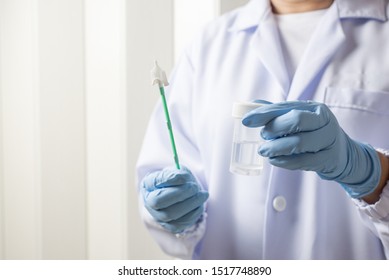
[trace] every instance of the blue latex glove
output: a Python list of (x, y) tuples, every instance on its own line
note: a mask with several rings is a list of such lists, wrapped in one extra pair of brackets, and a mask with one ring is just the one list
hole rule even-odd
[(145, 207), (154, 218), (160, 224), (166, 229), (173, 233), (179, 233), (193, 225), (199, 220), (204, 211), (204, 203), (208, 198), (208, 192), (201, 190), (195, 178), (187, 168), (182, 166), (179, 170), (174, 167), (169, 167), (162, 170), (151, 173), (144, 177), (141, 183), (141, 192), (143, 196)]
[(325, 104), (308, 101), (292, 101), (265, 105), (251, 111), (243, 118), (242, 123), (249, 127), (263, 127), (261, 135), (265, 140), (269, 140), (260, 147), (258, 151), (260, 155), (269, 158), (270, 163), (276, 166), (293, 170), (297, 169), (317, 172), (320, 177), (327, 180), (334, 180), (341, 184), (348, 194), (354, 198), (359, 198), (372, 193), (379, 182), (381, 174), (380, 160), (376, 151), (369, 145), (360, 143), (351, 139), (340, 127), (334, 115)]

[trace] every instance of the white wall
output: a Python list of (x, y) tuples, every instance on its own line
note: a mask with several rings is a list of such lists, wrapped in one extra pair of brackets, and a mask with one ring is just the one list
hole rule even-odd
[(162, 0), (0, 0), (0, 259), (159, 259), (170, 258), (162, 253), (139, 219), (134, 167), (150, 113), (159, 97), (150, 83), (149, 73), (155, 59), (170, 74), (175, 59), (189, 40), (207, 22), (219, 14), (242, 2), (237, 0)]
[(1, 43), (0, 52), (0, 77), (2, 108), (2, 160), (3, 164), (2, 199), (2, 222), (3, 250), (2, 254), (4, 258), (41, 258), (41, 233), (38, 229), (41, 223), (40, 210), (40, 197), (41, 187), (40, 182), (39, 137), (36, 132), (39, 125), (37, 108), (39, 104), (38, 91), (38, 50), (36, 33), (37, 23), (37, 10), (34, 1), (0, 1), (0, 36)]
[(86, 188), (86, 176), (85, 131), (86, 127), (85, 118), (85, 90), (84, 33), (82, 28), (84, 24), (83, 3), (77, 0), (39, 0), (33, 9), (37, 9), (37, 29), (33, 35), (38, 47), (37, 91), (35, 99), (37, 116), (34, 129), (38, 148), (36, 156), (38, 169), (34, 173), (39, 178), (36, 188), (40, 190), (37, 199), (40, 208), (38, 213), (41, 224), (36, 230), (40, 232), (41, 256), (46, 259), (86, 258), (86, 213), (85, 203), (87, 195)]
[(88, 252), (88, 259), (127, 258), (127, 229), (128, 217), (127, 208), (128, 200), (127, 193), (129, 176), (128, 171), (129, 167), (127, 153), (128, 141), (127, 132), (128, 126), (127, 117), (126, 50), (126, 0), (107, 1), (103, 0), (85, 0), (85, 61), (86, 85), (85, 89), (86, 101), (86, 144), (87, 166), (87, 211), (88, 215), (87, 224), (88, 232), (87, 236)]
[(0, 70), (3, 126), (2, 134), (3, 186), (3, 257), (14, 259), (59, 258), (86, 258), (85, 193), (85, 124), (84, 100), (83, 31), (82, 3), (76, 0), (64, 1), (33, 0), (27, 1), (1, 1), (1, 66)]

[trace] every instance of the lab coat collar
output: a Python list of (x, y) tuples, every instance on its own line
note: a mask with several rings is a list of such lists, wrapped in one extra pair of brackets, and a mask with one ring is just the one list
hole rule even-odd
[(358, 18), (373, 19), (381, 21), (387, 21), (387, 15), (385, 5), (385, 0), (368, 0), (370, 1), (362, 0), (335, 0), (336, 5), (337, 3), (340, 18)]
[[(338, 8), (339, 18), (343, 19), (346, 18), (358, 18), (373, 19), (381, 21), (387, 21), (387, 15), (384, 0), (334, 0)], [(256, 28), (260, 23), (267, 13), (271, 12), (270, 0), (251, 0), (250, 2), (241, 8), (238, 12), (237, 18), (231, 27), (229, 31), (240, 31), (252, 28)]]

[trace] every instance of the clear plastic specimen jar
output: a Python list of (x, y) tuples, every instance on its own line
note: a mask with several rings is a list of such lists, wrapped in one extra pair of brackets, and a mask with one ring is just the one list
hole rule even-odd
[(258, 103), (233, 103), (232, 117), (234, 118), (234, 126), (233, 139), (232, 152), (230, 166), (230, 172), (241, 175), (259, 175), (263, 167), (263, 158), (257, 153), (258, 149), (263, 142), (262, 138), (260, 136), (260, 132), (261, 128), (251, 128), (247, 127), (242, 124), (242, 119), (245, 114), (262, 105)]

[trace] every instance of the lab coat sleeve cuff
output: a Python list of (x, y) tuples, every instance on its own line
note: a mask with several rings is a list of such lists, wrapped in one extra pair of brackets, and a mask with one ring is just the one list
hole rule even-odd
[[(384, 187), (379, 200), (374, 204), (369, 204), (364, 201), (360, 199), (354, 199), (354, 201), (357, 206), (361, 212), (374, 219), (381, 220), (389, 220), (389, 181), (388, 181), (385, 187)], [(383, 154), (387, 157), (389, 157), (389, 151), (387, 150), (381, 149), (377, 149), (377, 151)]]
[(142, 213), (142, 217), (145, 224), (148, 229), (164, 253), (173, 257), (181, 259), (192, 259), (196, 258), (196, 248), (204, 235), (206, 226), (206, 213), (204, 213), (198, 223), (187, 229), (183, 233), (177, 234), (172, 233), (163, 228), (150, 214), (143, 206)]
[(361, 212), (374, 219), (381, 220), (388, 220), (389, 218), (389, 180), (384, 188), (379, 200), (374, 204), (369, 204), (364, 201), (360, 199), (354, 199), (354, 201), (357, 206)]

